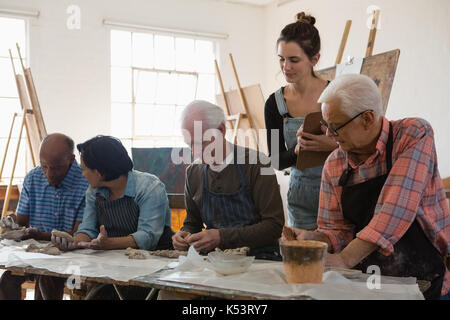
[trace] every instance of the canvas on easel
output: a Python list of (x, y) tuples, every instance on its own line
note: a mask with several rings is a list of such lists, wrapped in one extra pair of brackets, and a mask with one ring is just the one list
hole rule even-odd
[(218, 66), (216, 61), (216, 71), (221, 89), (222, 94), (216, 95), (216, 103), (224, 109), (230, 133), (226, 136), (234, 143), (242, 146), (249, 147), (267, 153), (267, 143), (265, 134), (261, 134), (265, 128), (264, 115), (264, 106), (265, 102), (260, 85), (258, 84), (245, 87), (241, 87), (232, 55), (229, 55), (230, 60), (237, 85), (236, 90), (225, 91)]
[[(361, 74), (366, 75), (373, 79), (377, 85), (381, 93), (383, 110), (386, 112), (391, 91), (400, 54), (400, 49), (394, 50), (364, 58), (361, 69)], [(336, 66), (317, 71), (315, 72), (323, 79), (331, 81), (335, 78), (336, 72)]]
[[(10, 57), (20, 102), (22, 109), (22, 118), (18, 140), (15, 152), (12, 170), (6, 191), (2, 211), (2, 217), (7, 213), (11, 196), (13, 180), (18, 159), (18, 155), (22, 138), (23, 130), (25, 127), (27, 140), (33, 166), (37, 165), (39, 161), (39, 149), (40, 143), (47, 133), (41, 111), (30, 68), (25, 68), (18, 44), (16, 44), (23, 72), (23, 75), (16, 73), (14, 60), (10, 49), (9, 51)], [(18, 113), (15, 113), (11, 125), (10, 133), (5, 150), (0, 173), (1, 177), (8, 152), (9, 144)]]

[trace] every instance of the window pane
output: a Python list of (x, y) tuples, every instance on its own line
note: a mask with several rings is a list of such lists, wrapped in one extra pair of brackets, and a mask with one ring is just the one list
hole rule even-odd
[(11, 49), (13, 57), (18, 57), (18, 53), (16, 47), (16, 43), (18, 43), (20, 47), (22, 57), (25, 58), (26, 56), (25, 37), (26, 33), (25, 26), (25, 20), (19, 19), (6, 18), (0, 17), (0, 33), (1, 37), (0, 46), (0, 57), (9, 57), (8, 49)]
[[(0, 98), (0, 108), (1, 112), (0, 121), (0, 137), (8, 137), (14, 113), (22, 111), (18, 99), (4, 99)], [(16, 117), (15, 122), (15, 127), (19, 127), (23, 117)], [(0, 155), (1, 153), (3, 155), (2, 151), (0, 151)]]
[[(10, 142), (4, 168), (2, 175), (2, 179), (5, 179), (11, 177), (14, 162), (15, 154), (19, 138), (15, 137), (10, 140)], [(28, 147), (26, 138), (22, 138), (19, 150), (18, 157), (14, 174), (14, 177), (17, 178), (24, 177), (26, 172), (25, 165), (26, 167), (26, 151)], [(2, 138), (4, 139), (0, 139), (0, 152), (2, 152), (2, 159), (3, 161), (3, 156), (6, 149), (7, 138)]]
[(154, 146), (154, 142), (152, 140), (148, 139), (143, 140), (139, 139), (140, 140), (134, 140), (133, 143), (133, 148), (150, 148)]
[(183, 106), (177, 106), (176, 108), (175, 115), (174, 134), (176, 136), (182, 136), (181, 127), (181, 115), (183, 111), (186, 108)]
[(155, 67), (159, 69), (172, 70), (175, 66), (174, 37), (165, 36), (155, 36)]
[(206, 74), (200, 74), (199, 77), (198, 81), (197, 96), (196, 98), (201, 100), (205, 100), (211, 102), (211, 103), (215, 103), (215, 77), (214, 75)]
[(177, 89), (178, 87), (177, 100), (177, 105), (186, 105), (194, 100), (195, 96), (197, 77), (192, 75), (179, 75), (178, 78), (178, 84)]
[(194, 71), (195, 65), (194, 43), (193, 39), (180, 38), (176, 38), (176, 70), (183, 71)]
[(150, 68), (154, 67), (154, 61), (153, 40), (153, 35), (149, 34), (141, 33), (133, 33), (133, 66), (139, 67)]
[(113, 67), (111, 70), (111, 96), (113, 102), (131, 102), (131, 70), (130, 68), (117, 68)]
[(131, 149), (132, 147), (132, 139), (121, 139), (121, 141), (123, 145), (127, 151), (128, 154), (131, 159), (132, 157)]
[[(18, 94), (15, 79), (10, 59), (8, 58), (0, 58), (0, 96), (7, 97), (18, 97)], [(17, 69), (18, 65), (16, 63), (16, 71)]]
[(157, 83), (156, 78), (157, 80), (157, 73), (155, 72), (139, 71), (135, 71), (134, 86), (136, 103), (154, 103), (155, 99)]
[(111, 33), (111, 66), (131, 66), (131, 32), (124, 31), (112, 30)]
[(132, 138), (132, 110), (130, 104), (125, 104), (113, 103), (111, 110), (111, 131), (113, 136), (120, 138)]
[(175, 104), (176, 102), (177, 75), (172, 73), (158, 73), (157, 81), (156, 102), (159, 104)]
[(149, 136), (152, 132), (152, 128), (154, 124), (153, 105), (145, 104), (136, 104), (135, 109), (135, 136)]
[(153, 106), (152, 109), (152, 115), (154, 120), (154, 124), (152, 130), (152, 135), (157, 136), (173, 136), (174, 123), (175, 111), (175, 106)]
[(213, 42), (209, 41), (197, 40), (196, 43), (196, 50), (195, 54), (196, 58), (196, 71), (203, 73), (215, 73), (214, 66), (214, 59)]

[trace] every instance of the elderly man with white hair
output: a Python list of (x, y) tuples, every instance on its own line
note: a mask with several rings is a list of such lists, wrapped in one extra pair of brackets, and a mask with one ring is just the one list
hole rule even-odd
[(327, 129), (327, 135), (334, 138), (339, 147), (328, 158), (323, 169), (318, 217), (318, 228), (314, 231), (293, 229), (299, 239), (322, 240), (328, 244), (327, 264), (331, 266), (362, 269), (365, 273), (370, 265), (379, 267), (382, 275), (406, 277), (410, 276), (430, 282), (431, 287), (423, 293), (426, 299), (436, 299), (447, 294), (450, 286), (450, 277), (443, 260), (449, 252), (450, 217), (443, 186), (438, 170), (436, 153), (432, 128), (427, 121), (417, 118), (408, 118), (391, 122), (383, 116), (381, 96), (373, 80), (363, 75), (343, 75), (331, 82), (318, 100), (322, 104), (323, 124)]
[(226, 130), (224, 114), (220, 107), (205, 101), (195, 101), (187, 105), (182, 115), (182, 129), (185, 142), (190, 146), (196, 161), (186, 169), (185, 199), (187, 214), (182, 229), (173, 236), (174, 249), (187, 250), (191, 244), (198, 252), (209, 252), (217, 247), (222, 249), (250, 247), (252, 255), (260, 258), (280, 260), (277, 241), (281, 235), (284, 219), (283, 207), (277, 180), (268, 158), (259, 152), (232, 144), (225, 139)]

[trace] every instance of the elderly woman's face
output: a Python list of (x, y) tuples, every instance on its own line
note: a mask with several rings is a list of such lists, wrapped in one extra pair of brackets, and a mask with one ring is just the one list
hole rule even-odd
[(341, 149), (347, 152), (351, 152), (358, 153), (363, 150), (372, 142), (367, 130), (361, 122), (361, 117), (358, 117), (349, 122), (352, 118), (340, 111), (339, 103), (335, 102), (336, 103), (324, 103), (322, 106), (322, 113), (324, 121), (329, 125), (327, 126), (335, 129), (341, 127), (343, 124), (348, 123), (346, 125), (337, 131), (337, 136), (332, 133), (331, 130), (327, 130), (326, 134), (334, 139)]

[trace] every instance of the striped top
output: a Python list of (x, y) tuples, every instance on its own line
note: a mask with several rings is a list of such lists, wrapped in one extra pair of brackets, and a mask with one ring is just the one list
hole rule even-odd
[[(394, 245), (405, 233), (416, 219), (429, 240), (444, 257), (450, 250), (450, 215), (441, 178), (439, 174), (432, 126), (426, 120), (415, 118), (408, 118), (392, 122), (394, 142), (393, 149), (393, 166), (379, 196), (373, 217), (367, 226), (356, 234), (358, 238), (378, 245), (381, 254), (390, 255), (394, 249)], [(318, 231), (324, 233), (329, 237), (334, 252), (340, 252), (353, 238), (354, 225), (343, 217), (341, 202), (342, 188), (339, 184), (339, 179), (349, 164), (353, 169), (353, 173), (349, 180), (348, 185), (358, 184), (382, 175), (386, 174), (386, 147), (389, 131), (389, 121), (383, 117), (382, 130), (376, 146), (376, 152), (359, 166), (350, 154), (340, 149), (336, 149), (328, 158), (324, 167), (322, 178), (318, 217)], [(443, 293), (447, 292), (450, 287), (450, 275), (447, 270), (446, 279), (443, 286)]]
[(28, 216), (30, 227), (37, 228), (42, 232), (50, 232), (54, 229), (62, 231), (71, 232), (76, 221), (82, 221), (85, 205), (85, 193), (89, 185), (87, 181), (82, 175), (82, 168), (74, 161), (64, 179), (58, 187), (50, 185), (43, 172), (39, 166), (31, 170), (25, 178), (17, 209), (17, 213), (24, 216)]

